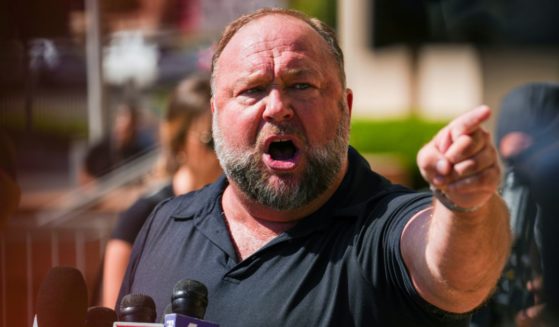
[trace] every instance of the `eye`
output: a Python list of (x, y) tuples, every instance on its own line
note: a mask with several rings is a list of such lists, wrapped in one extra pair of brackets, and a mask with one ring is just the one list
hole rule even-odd
[(241, 92), (242, 95), (250, 96), (257, 95), (265, 91), (265, 88), (260, 86), (256, 86), (258, 87), (254, 87), (248, 88), (246, 89)]
[(241, 90), (236, 96), (238, 100), (242, 103), (246, 105), (251, 105), (255, 103), (261, 99), (265, 94), (266, 90), (266, 86), (256, 86), (252, 87), (248, 87), (244, 89)]
[(311, 86), (309, 83), (297, 83), (292, 85), (292, 88), (298, 90), (305, 90), (312, 87)]

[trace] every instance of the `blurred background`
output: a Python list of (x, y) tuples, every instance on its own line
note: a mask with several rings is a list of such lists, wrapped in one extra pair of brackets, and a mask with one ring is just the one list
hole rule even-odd
[[(35, 307), (34, 300), (42, 279), (51, 267), (61, 265), (76, 266), (85, 276), (92, 306), (99, 298), (99, 280), (104, 248), (118, 213), (126, 208), (149, 187), (149, 176), (159, 154), (158, 124), (170, 93), (179, 80), (191, 74), (209, 71), (212, 46), (224, 26), (237, 16), (260, 7), (277, 6), (295, 8), (322, 19), (336, 29), (345, 54), (348, 86), (355, 91), (351, 143), (366, 155), (374, 168), (396, 182), (415, 188), (423, 188), (415, 163), (416, 151), (452, 117), (481, 103), (489, 104), (497, 113), (502, 96), (516, 86), (533, 81), (559, 81), (559, 3), (548, 0), (424, 0), (291, 0), (259, 1), (237, 0), (2, 0), (0, 7), (0, 162), (7, 176), (1, 187), (0, 208), (7, 212), (0, 223), (0, 326), (31, 326)], [(99, 143), (110, 149), (118, 148), (127, 128), (132, 129), (135, 142), (132, 150), (120, 155), (110, 163), (88, 161), (88, 153)]]

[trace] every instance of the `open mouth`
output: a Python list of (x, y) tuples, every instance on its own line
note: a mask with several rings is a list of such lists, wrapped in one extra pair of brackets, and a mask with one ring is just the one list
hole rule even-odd
[(298, 150), (294, 143), (289, 140), (280, 140), (271, 142), (268, 148), (267, 152), (273, 160), (280, 161), (290, 161), (294, 160), (297, 154)]

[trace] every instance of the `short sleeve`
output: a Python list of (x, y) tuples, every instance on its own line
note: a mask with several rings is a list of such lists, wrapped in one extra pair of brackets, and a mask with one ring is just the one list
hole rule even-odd
[(147, 218), (159, 202), (170, 197), (174, 196), (171, 184), (168, 184), (152, 194), (138, 199), (127, 209), (120, 214), (111, 235), (111, 239), (119, 239), (127, 242), (133, 244), (135, 239)]
[(402, 232), (406, 224), (415, 214), (431, 205), (432, 199), (429, 193), (403, 192), (399, 193), (390, 193), (372, 208), (363, 223), (364, 229), (359, 240), (357, 256), (363, 270), (363, 275), (370, 279), (371, 284), (382, 296), (382, 300), (379, 304), (384, 320), (397, 325), (411, 321), (417, 322), (417, 326), (468, 326), (470, 315), (449, 313), (437, 308), (426, 301), (417, 293), (403, 259), (400, 248), (400, 240)]
[(135, 239), (144, 223), (151, 212), (158, 203), (145, 198), (140, 198), (127, 209), (120, 214), (112, 233), (111, 238), (115, 239), (119, 239), (127, 242), (133, 244)]

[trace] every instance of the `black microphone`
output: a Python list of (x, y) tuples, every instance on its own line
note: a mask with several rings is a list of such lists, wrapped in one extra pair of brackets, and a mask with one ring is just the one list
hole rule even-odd
[(114, 322), (117, 321), (117, 317), (116, 312), (112, 309), (106, 307), (94, 306), (95, 307), (90, 307), (87, 311), (85, 323), (85, 327), (112, 327)]
[(153, 323), (156, 318), (156, 310), (154, 300), (150, 296), (143, 294), (128, 294), (122, 298), (119, 309), (118, 316), (118, 320), (124, 322), (134, 322)]
[(183, 279), (175, 284), (172, 295), (172, 312), (190, 316), (195, 318), (202, 319), (204, 318), (205, 313), (208, 303), (208, 292), (206, 286), (199, 281), (187, 279)]
[(208, 291), (205, 285), (199, 281), (187, 279), (183, 279), (175, 284), (172, 294), (171, 309), (172, 313), (165, 314), (165, 327), (184, 327), (192, 326), (205, 327), (218, 327), (218, 325), (214, 323), (202, 320), (205, 314), (208, 302)]
[(37, 325), (40, 327), (70, 327), (83, 326), (87, 310), (87, 289), (85, 281), (80, 271), (72, 267), (55, 267), (50, 269), (43, 281), (38, 291), (36, 302)]

